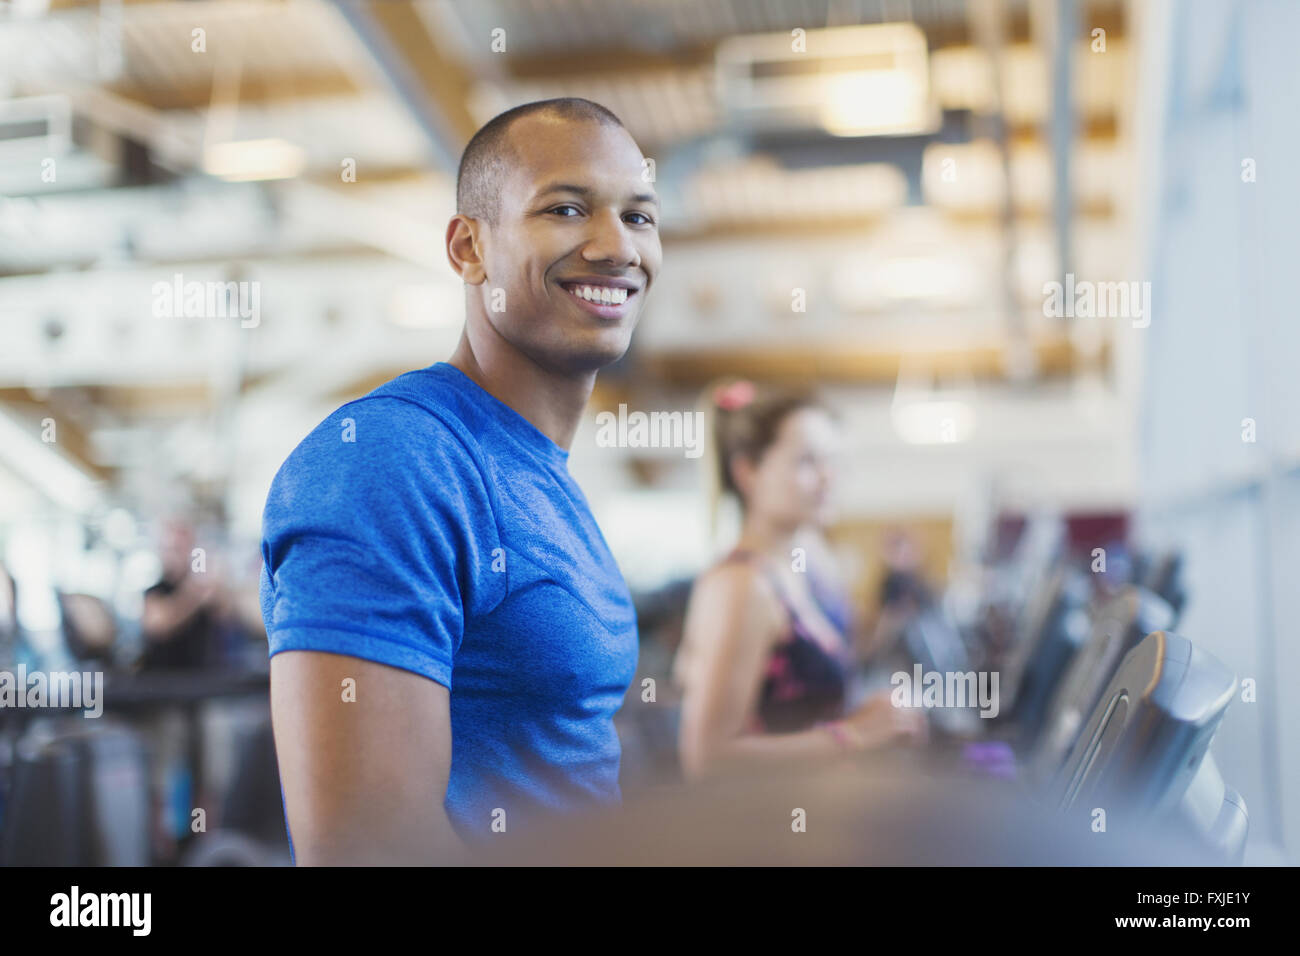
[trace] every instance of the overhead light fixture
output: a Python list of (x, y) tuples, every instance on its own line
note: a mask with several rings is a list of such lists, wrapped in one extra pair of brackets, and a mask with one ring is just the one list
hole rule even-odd
[(890, 23), (733, 37), (719, 45), (716, 57), (719, 100), (741, 125), (759, 130), (821, 130), (837, 136), (910, 135), (935, 132), (941, 119), (931, 91), (927, 41), (924, 32), (913, 23)]
[(0, 101), (0, 158), (20, 163), (30, 157), (46, 158), (62, 156), (72, 150), (72, 107), (70, 97), (62, 94), (47, 95), (17, 98)]
[(293, 178), (301, 172), (305, 164), (305, 154), (301, 147), (282, 139), (266, 139), (223, 142), (207, 147), (203, 156), (203, 168), (206, 173), (228, 181), (261, 181)]
[(938, 399), (894, 404), (891, 410), (891, 417), (896, 432), (902, 440), (910, 444), (924, 445), (961, 443), (969, 440), (974, 429), (975, 417), (974, 409), (965, 401)]
[(980, 290), (964, 260), (951, 257), (935, 258), (920, 256), (900, 256), (884, 263), (880, 275), (880, 290), (885, 297), (895, 300), (937, 300), (957, 303), (969, 301), (978, 295)]
[(50, 9), (50, 0), (12, 0), (9, 4), (9, 14), (15, 21), (27, 19), (38, 19), (47, 15)]
[(930, 114), (928, 80), (925, 74), (902, 68), (886, 68), (833, 74), (825, 80), (823, 104), (820, 111), (820, 121), (826, 131), (836, 136), (857, 136), (903, 134), (925, 129)]
[(888, 261), (881, 270), (880, 281), (881, 290), (887, 298), (899, 300), (922, 299), (935, 296), (944, 280), (949, 278), (936, 260), (917, 257), (900, 257)]
[(900, 303), (921, 303), (936, 307), (968, 305), (978, 300), (981, 290), (977, 276), (965, 261), (949, 256), (904, 255), (882, 260), (868, 269), (863, 267), (861, 256), (845, 257), (834, 269), (831, 276), (831, 288), (836, 306), (845, 312), (856, 313), (873, 312), (896, 306)]
[(919, 445), (954, 444), (969, 441), (974, 431), (976, 415), (973, 383), (967, 374), (965, 383), (940, 389), (936, 382), (925, 381), (932, 377), (918, 370), (901, 368), (891, 405), (891, 419), (897, 434), (905, 443)]

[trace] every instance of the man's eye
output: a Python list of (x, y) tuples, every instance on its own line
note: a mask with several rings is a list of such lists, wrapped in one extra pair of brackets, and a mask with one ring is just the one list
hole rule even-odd
[[(569, 204), (565, 204), (551, 208), (550, 212), (555, 213), (560, 213), (561, 210), (572, 210), (575, 215), (579, 215), (580, 211), (576, 206)], [(566, 215), (565, 218), (572, 218)], [(561, 215), (565, 215), (562, 212)]]
[(653, 224), (653, 219), (641, 212), (634, 212), (627, 214), (630, 216), (639, 217), (641, 221), (633, 224), (642, 225), (649, 225)]

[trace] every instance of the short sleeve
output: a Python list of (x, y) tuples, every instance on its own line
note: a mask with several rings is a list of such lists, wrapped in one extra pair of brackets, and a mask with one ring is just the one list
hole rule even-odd
[(460, 433), (429, 411), (403, 399), (375, 397), (345, 405), (323, 422), (295, 449), (274, 479), (264, 512), (262, 604), (271, 655), (288, 650), (316, 650), (353, 656), (416, 672), (450, 688), (454, 659), (464, 632), (465, 617), (500, 600), (505, 576), (490, 572), (500, 540), (490, 496), (479, 467)]

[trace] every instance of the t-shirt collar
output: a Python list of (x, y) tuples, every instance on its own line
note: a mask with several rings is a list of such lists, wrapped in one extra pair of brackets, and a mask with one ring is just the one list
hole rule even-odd
[(510, 406), (496, 398), (458, 368), (446, 362), (438, 362), (431, 367), (445, 375), (450, 375), (492, 415), (513, 438), (548, 462), (562, 469), (566, 469), (570, 452), (561, 447)]

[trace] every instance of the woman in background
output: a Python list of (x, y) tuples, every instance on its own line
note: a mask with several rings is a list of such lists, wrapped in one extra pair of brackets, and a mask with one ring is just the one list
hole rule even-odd
[(683, 694), (679, 747), (683, 771), (688, 776), (875, 748), (906, 740), (924, 739), (926, 726), (922, 712), (892, 706), (888, 691), (877, 694), (851, 713), (844, 713), (853, 659), (847, 602), (827, 584), (838, 578), (820, 533), (829, 517), (832, 458), (839, 441), (832, 415), (810, 394), (790, 392), (759, 396), (752, 383), (737, 382), (712, 392), (714, 450), (720, 488), (737, 498), (742, 512), (742, 528), (734, 549), (698, 578), (691, 595), (673, 676)]

